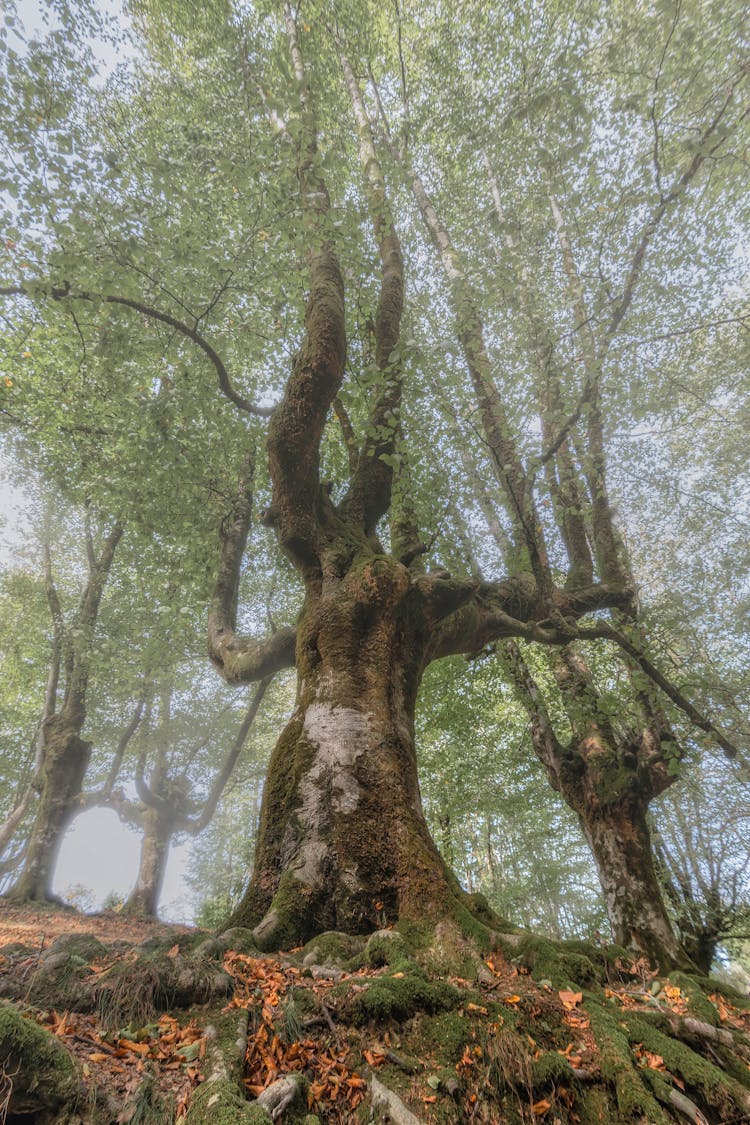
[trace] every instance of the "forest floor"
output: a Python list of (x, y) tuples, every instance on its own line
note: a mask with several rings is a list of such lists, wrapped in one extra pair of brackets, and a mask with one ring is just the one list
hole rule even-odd
[(46, 1083), (26, 1073), (40, 1055), (0, 1025), (0, 1121), (140, 1125), (279, 1121), (317, 1123), (385, 1120), (404, 1125), (523, 1122), (557, 1125), (636, 1121), (750, 1122), (750, 1010), (740, 997), (696, 987), (691, 977), (661, 978), (644, 966), (589, 947), (590, 959), (579, 942), (561, 948), (542, 942), (485, 956), (479, 982), (445, 971), (431, 974), (413, 960), (400, 933), (373, 934), (369, 940), (326, 934), (291, 954), (264, 955), (252, 948), (248, 931), (228, 931), (223, 940), (186, 927), (138, 921), (113, 913), (85, 916), (71, 910), (13, 908), (0, 902), (0, 992), (17, 1023), (44, 1029), (74, 1062), (75, 1096), (68, 1080)]

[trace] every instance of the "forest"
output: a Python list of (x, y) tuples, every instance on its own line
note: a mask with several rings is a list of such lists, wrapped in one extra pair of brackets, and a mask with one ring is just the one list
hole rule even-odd
[[(3, 0), (0, 30), (0, 528), (0, 1122), (304, 1122), (737, 1124), (750, 1120), (750, 465), (747, 453), (750, 349), (750, 57), (745, 4), (710, 0), (387, 0)], [(74, 832), (111, 882), (99, 895), (69, 856)], [(172, 872), (178, 855), (184, 873), (177, 907)]]

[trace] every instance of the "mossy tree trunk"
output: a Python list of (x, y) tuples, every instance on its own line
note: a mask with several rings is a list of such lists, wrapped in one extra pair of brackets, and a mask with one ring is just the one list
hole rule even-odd
[[(572, 731), (568, 741), (563, 741), (555, 731), (541, 689), (519, 647), (512, 641), (505, 646), (506, 665), (531, 719), (533, 744), (551, 783), (577, 815), (595, 861), (614, 941), (640, 954), (665, 971), (674, 968), (695, 968), (675, 933), (666, 910), (657, 873), (647, 817), (649, 803), (675, 780), (666, 746), (673, 746), (662, 712), (650, 708), (647, 698), (640, 699), (641, 723), (619, 724), (617, 729), (611, 719), (611, 703), (600, 695), (581, 652), (572, 645), (563, 647), (551, 666)], [(628, 713), (624, 699), (620, 705), (624, 716)]]
[(87, 695), (90, 667), (94, 652), (95, 629), (104, 590), (123, 531), (122, 525), (116, 522), (108, 532), (100, 532), (101, 542), (98, 554), (86, 510), (85, 543), (88, 565), (88, 575), (77, 607), (68, 624), (53, 578), (49, 543), (43, 543), (44, 580), (53, 629), (53, 673), (47, 688), (41, 734), (38, 749), (34, 784), (40, 794), (20, 875), (7, 896), (14, 901), (56, 900), (51, 890), (58, 855), (65, 832), (82, 806), (82, 786), (91, 756), (91, 743), (81, 737), (86, 720)]
[(414, 710), (429, 637), (426, 619), (406, 566), (382, 555), (355, 563), (343, 578), (324, 582), (317, 593), (309, 596), (298, 633), (298, 694), (296, 708), (273, 753), (264, 792), (253, 882), (233, 921), (257, 927), (256, 936), (266, 946), (298, 943), (327, 928), (364, 933), (389, 920), (443, 913), (457, 889), (427, 831), (421, 807), (414, 736)]
[(91, 756), (91, 744), (80, 737), (78, 730), (63, 713), (45, 721), (43, 732), (43, 765), (40, 798), (21, 873), (8, 896), (12, 901), (58, 901), (51, 890), (57, 859), (65, 832), (79, 810), (82, 785)]

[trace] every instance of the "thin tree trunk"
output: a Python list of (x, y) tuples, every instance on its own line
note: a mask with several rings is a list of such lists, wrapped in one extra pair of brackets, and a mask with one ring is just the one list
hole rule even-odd
[(154, 808), (147, 807), (143, 815), (143, 825), (138, 876), (135, 884), (123, 908), (123, 913), (142, 918), (156, 917), (158, 904), (163, 887), (171, 840), (175, 830), (175, 819), (170, 809)]

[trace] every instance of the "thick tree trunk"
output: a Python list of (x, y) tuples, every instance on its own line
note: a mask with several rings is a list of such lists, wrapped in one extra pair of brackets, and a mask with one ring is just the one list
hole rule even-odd
[(158, 904), (163, 886), (171, 840), (175, 830), (175, 818), (171, 810), (147, 808), (143, 817), (143, 826), (138, 877), (134, 886), (123, 908), (123, 912), (138, 917), (145, 918), (156, 917)]
[(8, 893), (8, 898), (16, 902), (33, 901), (59, 901), (51, 890), (57, 859), (64, 835), (79, 809), (82, 785), (91, 755), (91, 743), (80, 738), (78, 724), (72, 724), (63, 713), (45, 721), (43, 733), (44, 746), (40, 801), (23, 868), (18, 880)]
[(414, 740), (414, 706), (423, 670), (427, 636), (406, 567), (380, 555), (352, 568), (342, 581), (324, 582), (321, 590), (310, 592), (298, 631), (298, 687), (296, 708), (272, 755), (264, 793), (253, 880), (232, 921), (256, 927), (256, 938), (266, 948), (297, 944), (328, 928), (363, 933), (395, 920), (445, 914), (461, 893), (432, 842), (422, 813)]
[(677, 967), (690, 970), (695, 968), (675, 935), (666, 911), (655, 867), (649, 829), (646, 816), (647, 803), (629, 786), (628, 792), (609, 804), (599, 801), (589, 793), (574, 802), (585, 835), (594, 856), (615, 942), (639, 952), (664, 971)]

